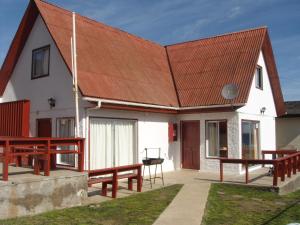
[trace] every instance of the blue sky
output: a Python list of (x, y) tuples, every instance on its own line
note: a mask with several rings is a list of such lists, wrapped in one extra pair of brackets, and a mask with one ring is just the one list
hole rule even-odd
[[(62, 0), (47, 0), (50, 2), (107, 24), (124, 30), (142, 37), (165, 45), (224, 33), (261, 26), (268, 26), (278, 69), (283, 92), (285, 100), (300, 100), (300, 0), (294, 0), (178, 0)], [(0, 63), (1, 65), (9, 47), (28, 2), (27, 0), (0, 0)]]

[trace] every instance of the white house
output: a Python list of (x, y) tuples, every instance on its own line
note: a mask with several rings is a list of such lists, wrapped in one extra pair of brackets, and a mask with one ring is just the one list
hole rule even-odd
[[(78, 75), (79, 95), (80, 136), (86, 138), (85, 169), (94, 169), (134, 163), (143, 160), (145, 148), (158, 147), (162, 149), (161, 155), (165, 158), (164, 170), (174, 170), (180, 168), (216, 171), (219, 165), (218, 157), (243, 158), (259, 158), (261, 150), (276, 150), (275, 118), (285, 113), (284, 104), (272, 49), (267, 29), (264, 27), (166, 46), (160, 45), (76, 14)], [(31, 101), (30, 131), (32, 136), (41, 136), (47, 134), (63, 137), (74, 135), (75, 107), (73, 88), (70, 40), (72, 33), (72, 13), (66, 10), (43, 1), (35, 0), (30, 2), (1, 69), (0, 80), (0, 94), (2, 102), (26, 99)], [(221, 94), (222, 88), (229, 83), (235, 84), (239, 88), (238, 96), (232, 101), (224, 99)], [(59, 163), (74, 164), (74, 158), (59, 156)], [(235, 165), (226, 165), (225, 170), (242, 172), (242, 167)]]

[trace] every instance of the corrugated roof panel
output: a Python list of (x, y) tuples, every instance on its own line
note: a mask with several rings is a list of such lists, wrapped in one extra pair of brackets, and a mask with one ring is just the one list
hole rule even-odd
[[(245, 103), (247, 100), (256, 64), (266, 30), (266, 27), (242, 32), (235, 33), (189, 42), (167, 46), (168, 53), (178, 94), (180, 100), (181, 106), (219, 105), (229, 103), (221, 95), (221, 91), (224, 85), (231, 83), (237, 84), (239, 88), (239, 95), (234, 103)], [(192, 53), (191, 48), (197, 53), (190, 57)], [(187, 72), (194, 76), (186, 76)]]

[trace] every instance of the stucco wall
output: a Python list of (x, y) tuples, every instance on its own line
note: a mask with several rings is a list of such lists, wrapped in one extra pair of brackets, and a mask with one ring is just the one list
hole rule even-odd
[(296, 149), (300, 150), (300, 117), (296, 117), (294, 118), (277, 118), (276, 121), (276, 126), (277, 148), (282, 149)]

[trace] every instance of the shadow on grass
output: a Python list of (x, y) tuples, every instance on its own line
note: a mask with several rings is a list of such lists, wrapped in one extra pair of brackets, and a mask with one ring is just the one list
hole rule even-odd
[(295, 206), (300, 203), (300, 200), (297, 201), (291, 204), (279, 212), (277, 213), (268, 220), (261, 225), (267, 225), (276, 220), (277, 219), (286, 212), (290, 209), (294, 207)]

